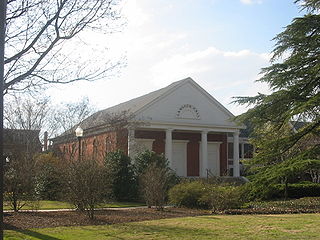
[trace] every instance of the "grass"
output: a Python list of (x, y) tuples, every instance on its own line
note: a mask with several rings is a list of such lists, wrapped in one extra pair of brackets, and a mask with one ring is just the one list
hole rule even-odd
[[(40, 210), (59, 209), (68, 209), (73, 208), (73, 206), (66, 202), (58, 201), (46, 201), (42, 201), (34, 202), (30, 202), (21, 209), (26, 210), (38, 209)], [(130, 207), (144, 206), (146, 205), (142, 203), (124, 202), (115, 202), (111, 203), (100, 204), (97, 208), (111, 208)], [(4, 202), (4, 210), (10, 210), (11, 208), (9, 202)]]
[(310, 240), (315, 239), (319, 239), (318, 229), (320, 220), (320, 214), (294, 214), (290, 215), (239, 215), (205, 216), (167, 219), (111, 225), (99, 226), (65, 227), (11, 231), (5, 231), (5, 239), (9, 240), (18, 239), (22, 239), (31, 240), (35, 239), (50, 240), (76, 240), (89, 239), (93, 240), (116, 239), (142, 239), (155, 239), (159, 240), (170, 239), (217, 239), (221, 240), (230, 239), (236, 240), (241, 239), (306, 239)]

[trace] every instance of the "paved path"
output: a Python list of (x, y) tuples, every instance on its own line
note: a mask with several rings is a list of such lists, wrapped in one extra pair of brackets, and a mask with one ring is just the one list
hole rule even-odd
[[(76, 211), (76, 209), (72, 209), (68, 208), (70, 209), (48, 209), (30, 210), (19, 210), (19, 212), (54, 212), (71, 211)], [(134, 209), (147, 208), (147, 206), (138, 206), (136, 207), (117, 207), (101, 208), (97, 208), (94, 210), (123, 210)], [(11, 210), (5, 210), (2, 212), (7, 213), (11, 213), (15, 211)], [(165, 206), (165, 208), (167, 207), (169, 206)]]
[[(19, 212), (55, 212), (72, 211), (76, 211), (76, 209), (72, 209), (71, 208), (67, 209), (48, 209), (30, 210), (19, 210)], [(117, 207), (99, 208), (94, 209), (96, 210), (121, 210), (136, 209), (140, 209), (147, 208), (147, 206), (138, 206), (134, 207)], [(7, 213), (12, 213), (15, 211), (11, 210), (5, 210), (2, 212)], [(164, 206), (164, 208), (169, 208), (174, 206), (166, 205), (168, 206)]]

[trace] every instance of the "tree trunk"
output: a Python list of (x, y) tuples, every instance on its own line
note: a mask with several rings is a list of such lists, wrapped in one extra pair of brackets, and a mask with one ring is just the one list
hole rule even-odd
[(285, 183), (284, 181), (285, 186), (284, 191), (284, 197), (286, 201), (288, 197), (288, 181), (286, 177), (285, 179)]

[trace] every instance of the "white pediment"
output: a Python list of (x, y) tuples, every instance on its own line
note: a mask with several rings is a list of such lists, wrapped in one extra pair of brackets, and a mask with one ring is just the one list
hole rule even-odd
[(186, 81), (165, 93), (163, 95), (141, 109), (136, 115), (137, 119), (145, 120), (149, 122), (183, 124), (201, 125), (218, 126), (225, 126), (236, 127), (237, 125), (232, 121), (233, 115), (216, 100), (192, 80)]

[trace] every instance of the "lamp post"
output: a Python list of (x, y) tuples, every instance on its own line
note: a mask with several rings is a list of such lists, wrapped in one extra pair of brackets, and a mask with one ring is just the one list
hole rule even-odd
[(78, 139), (79, 144), (78, 153), (78, 161), (81, 161), (81, 140), (83, 136), (83, 129), (79, 126), (78, 126), (75, 131), (76, 136)]

